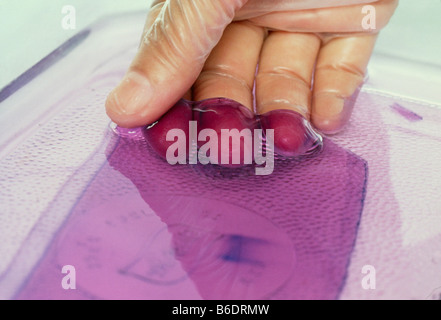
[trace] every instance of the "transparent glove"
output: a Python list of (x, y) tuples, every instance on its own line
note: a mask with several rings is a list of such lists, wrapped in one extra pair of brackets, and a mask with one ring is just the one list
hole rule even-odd
[[(367, 65), (374, 46), (377, 34), (388, 22), (397, 5), (397, 0), (364, 1), (360, 0), (337, 1), (333, 0), (278, 0), (169, 0), (154, 2), (148, 15), (139, 50), (122, 82), (110, 93), (106, 102), (107, 113), (113, 121), (124, 127), (141, 126), (156, 121), (181, 98), (200, 100), (217, 97), (225, 97), (239, 102), (253, 111), (253, 85), (256, 84), (256, 113), (264, 115), (276, 110), (293, 110), (312, 122), (316, 128), (326, 133), (334, 133), (340, 130), (348, 120), (356, 94), (363, 82)], [(364, 29), (362, 22), (368, 13), (362, 9), (367, 3), (375, 9), (375, 29)], [(278, 121), (273, 122), (273, 126), (278, 126)], [(259, 66), (257, 75), (255, 66)]]

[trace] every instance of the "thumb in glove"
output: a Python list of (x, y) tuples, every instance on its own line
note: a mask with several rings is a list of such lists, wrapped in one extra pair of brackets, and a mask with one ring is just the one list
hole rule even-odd
[(226, 26), (230, 24), (238, 10), (245, 4), (247, 0), (168, 0), (164, 1), (155, 1), (149, 13), (143, 37), (138, 51), (125, 76), (121, 82), (109, 95), (106, 102), (106, 110), (110, 118), (120, 126), (129, 128), (143, 125), (154, 122), (188, 91), (199, 75), (208, 56), (220, 39)]

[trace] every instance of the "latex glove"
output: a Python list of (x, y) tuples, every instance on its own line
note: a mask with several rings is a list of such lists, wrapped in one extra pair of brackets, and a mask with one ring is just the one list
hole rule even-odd
[[(397, 0), (368, 1), (356, 0), (338, 1), (339, 5), (352, 4), (348, 6), (301, 10), (305, 8), (323, 7), (331, 4), (335, 5), (336, 1), (301, 0), (297, 1), (241, 0), (171, 0), (167, 1), (155, 1), (149, 13), (139, 51), (120, 85), (111, 92), (106, 103), (107, 112), (111, 119), (121, 126), (130, 127), (139, 126), (154, 122), (193, 86), (193, 99), (198, 100), (214, 97), (228, 97), (252, 109), (252, 88), (255, 77), (256, 64), (260, 64), (256, 81), (256, 96), (257, 112), (262, 114), (275, 109), (292, 109), (312, 120), (316, 127), (325, 132), (333, 133), (339, 130), (349, 118), (351, 107), (351, 97), (363, 81), (366, 67), (373, 49), (377, 32), (386, 25), (397, 4)], [(364, 17), (362, 8), (369, 1), (376, 9), (376, 30), (363, 30), (361, 22)], [(314, 78), (312, 92), (311, 85), (313, 74)], [(232, 20), (241, 21), (231, 24)]]

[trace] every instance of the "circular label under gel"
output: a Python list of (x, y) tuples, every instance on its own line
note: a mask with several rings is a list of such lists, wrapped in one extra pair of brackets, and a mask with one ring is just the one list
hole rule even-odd
[(177, 195), (154, 195), (149, 207), (138, 198), (127, 195), (110, 201), (79, 216), (64, 230), (57, 252), (57, 261), (59, 265), (73, 264), (77, 271), (77, 285), (89, 293), (104, 298), (154, 299), (172, 295), (176, 298), (235, 299), (261, 299), (269, 296), (286, 282), (293, 270), (295, 263), (294, 250), (291, 239), (268, 219), (246, 209), (222, 201)]
[(266, 297), (283, 285), (292, 272), (295, 264), (294, 248), (290, 238), (269, 220), (249, 210), (223, 201), (195, 197), (169, 196), (155, 196), (155, 205), (152, 206), (168, 227), (168, 231), (172, 233), (172, 244), (176, 257), (195, 284), (202, 297), (206, 299), (260, 299)]

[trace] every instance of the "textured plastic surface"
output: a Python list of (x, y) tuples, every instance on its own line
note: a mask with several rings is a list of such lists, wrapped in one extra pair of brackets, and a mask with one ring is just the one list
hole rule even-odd
[[(379, 92), (375, 87), (377, 73), (373, 64), (371, 77), (359, 95), (349, 124), (341, 134), (325, 139), (322, 153), (295, 159), (277, 159), (273, 175), (256, 176), (252, 167), (234, 169), (208, 165), (169, 165), (153, 151), (139, 130), (128, 130), (117, 135), (110, 127), (103, 106), (106, 95), (122, 76), (136, 48), (139, 29), (127, 23), (132, 17), (119, 18), (96, 26), (82, 45), (2, 103), (3, 110), (12, 110), (8, 121), (21, 126), (0, 149), (0, 297), (5, 298), (53, 298), (72, 299), (127, 298), (169, 299), (246, 298), (291, 299), (295, 298), (386, 299), (432, 299), (441, 285), (441, 216), (439, 159), (441, 155), (441, 108), (436, 105)], [(73, 265), (76, 269), (76, 290), (64, 290), (61, 285), (64, 265)], [(376, 290), (366, 290), (362, 287), (363, 269), (367, 264), (376, 268)], [(69, 86), (57, 86), (58, 79), (67, 79), (75, 70), (76, 76)], [(14, 117), (14, 110), (28, 110)], [(401, 72), (389, 81), (402, 79)], [(136, 17), (142, 23), (144, 15)]]
[[(146, 298), (212, 299), (313, 298), (336, 299), (340, 291), (355, 238), (363, 200), (366, 175), (365, 163), (354, 155), (329, 142), (320, 156), (299, 161), (286, 161), (279, 163), (276, 173), (263, 179), (245, 168), (235, 169), (198, 165), (183, 165), (171, 166), (156, 155), (143, 140), (113, 137), (106, 152), (108, 160), (91, 182), (71, 212), (63, 230), (57, 235), (36, 272), (19, 298), (66, 298), (72, 295), (59, 285), (60, 266), (75, 265), (78, 274), (77, 283), (81, 295), (105, 298)], [(43, 283), (50, 287), (43, 292), (38, 289)]]

